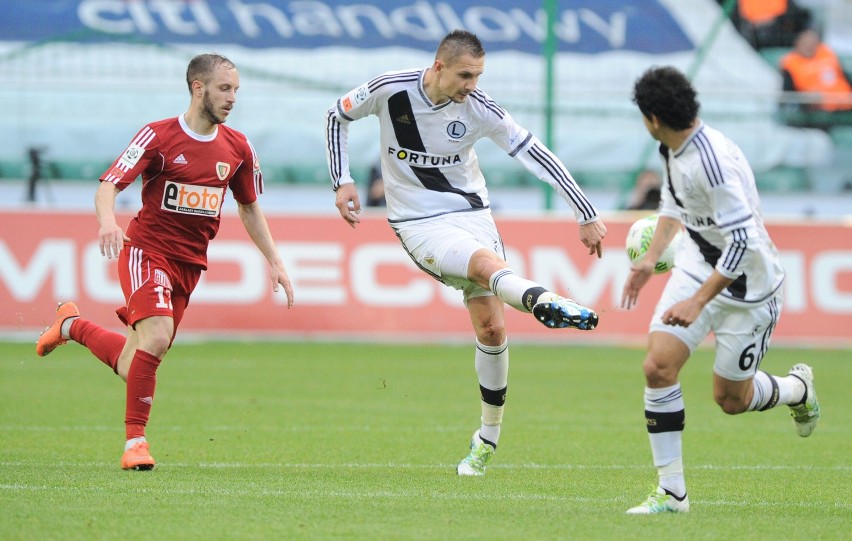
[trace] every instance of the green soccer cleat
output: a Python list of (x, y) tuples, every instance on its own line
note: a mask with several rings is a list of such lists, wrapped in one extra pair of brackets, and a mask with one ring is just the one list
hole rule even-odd
[(816, 427), (820, 416), (820, 408), (814, 388), (814, 378), (812, 368), (805, 364), (800, 363), (793, 366), (787, 374), (798, 378), (803, 382), (806, 390), (804, 398), (802, 403), (797, 405), (790, 405), (790, 414), (793, 419), (795, 428), (800, 437), (809, 437)]
[(470, 453), (458, 464), (457, 469), (458, 475), (467, 476), (484, 476), (487, 465), (495, 452), (496, 448), (492, 445), (483, 441), (480, 437), (479, 429), (472, 436), (470, 447)]
[(641, 504), (628, 510), (626, 514), (637, 514), (641, 515), (663, 513), (685, 513), (689, 512), (689, 502), (687, 494), (681, 500), (676, 497), (670, 492), (658, 486), (655, 490), (651, 492)]

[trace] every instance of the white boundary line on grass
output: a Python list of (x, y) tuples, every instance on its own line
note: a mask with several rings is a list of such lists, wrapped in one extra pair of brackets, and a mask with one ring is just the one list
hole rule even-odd
[[(158, 466), (162, 468), (238, 469), (418, 469), (455, 469), (455, 464), (420, 464), (388, 462), (384, 463), (274, 463), (270, 462), (252, 463), (230, 462), (203, 462), (197, 463), (169, 462)], [(736, 471), (832, 471), (844, 472), (852, 470), (852, 466), (842, 465), (830, 466), (790, 465), (706, 465), (690, 465), (688, 469), (699, 470)], [(524, 464), (497, 464), (489, 466), (489, 469), (520, 470), (536, 469), (541, 470), (634, 470), (651, 469), (648, 464), (626, 465), (562, 464), (548, 464), (526, 463)], [(36, 466), (40, 468), (90, 468), (113, 467), (113, 463), (95, 462), (56, 462), (0, 461), (0, 468)]]
[[(366, 499), (383, 498), (387, 499), (412, 498), (420, 499), (425, 496), (432, 500), (463, 500), (468, 501), (472, 499), (488, 501), (547, 501), (581, 503), (627, 503), (629, 498), (598, 498), (562, 495), (558, 496), (539, 494), (515, 494), (503, 492), (484, 492), (474, 495), (469, 493), (433, 492), (426, 494), (421, 490), (385, 490), (373, 491), (305, 490), (299, 487), (291, 489), (269, 489), (253, 487), (244, 490), (224, 489), (206, 486), (198, 489), (178, 489), (164, 486), (155, 488), (122, 488), (122, 490), (139, 494), (154, 494), (220, 496), (276, 497), (315, 498)], [(711, 501), (693, 500), (691, 504), (719, 507), (759, 507), (785, 509), (794, 508), (806, 509), (815, 508), (825, 509), (826, 504), (822, 502), (801, 501), (793, 503), (784, 503), (750, 500), (746, 501), (724, 500)], [(101, 493), (110, 491), (101, 486), (79, 487), (17, 484), (0, 484), (0, 491), (31, 492)], [(837, 509), (852, 509), (852, 502), (835, 501), (830, 505)]]

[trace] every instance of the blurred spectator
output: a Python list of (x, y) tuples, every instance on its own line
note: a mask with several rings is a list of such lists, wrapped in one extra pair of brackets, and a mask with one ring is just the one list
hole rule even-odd
[(625, 206), (625, 210), (657, 210), (660, 202), (662, 183), (662, 179), (660, 175), (656, 170), (650, 169), (644, 169), (637, 175), (634, 187)]
[(39, 147), (31, 147), (27, 150), (31, 166), (31, 172), (28, 180), (26, 201), (31, 202), (36, 202), (36, 188), (43, 177), (43, 159), (42, 157), (46, 149)]
[(381, 164), (377, 163), (371, 168), (370, 173), (366, 202), (366, 206), (371, 207), (382, 207), (386, 206), (384, 184), (381, 169)]
[[(779, 67), (783, 77), (783, 90), (789, 92), (809, 93), (808, 99), (796, 100), (791, 103), (785, 103), (784, 109), (789, 112), (821, 113), (818, 123), (823, 127), (835, 123), (832, 117), (837, 113), (847, 118), (847, 122), (852, 119), (849, 115), (852, 110), (852, 88), (848, 74), (844, 73), (841, 62), (829, 46), (822, 42), (818, 33), (810, 28), (798, 34), (793, 49), (781, 59)], [(836, 123), (841, 121), (838, 117)]]
[(810, 10), (800, 7), (792, 0), (738, 0), (736, 9), (731, 15), (732, 22), (743, 37), (757, 50), (772, 47), (791, 47), (797, 34), (811, 24), (811, 14)]

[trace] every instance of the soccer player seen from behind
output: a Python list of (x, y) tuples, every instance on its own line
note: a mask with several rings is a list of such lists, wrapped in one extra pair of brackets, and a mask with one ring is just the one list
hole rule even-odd
[(671, 67), (650, 68), (636, 81), (632, 95), (650, 135), (659, 142), (665, 174), (657, 227), (646, 256), (634, 264), (622, 291), (621, 306), (630, 309), (636, 304), (640, 290), (654, 273), (654, 263), (683, 225), (687, 229), (675, 256), (675, 266), (657, 305), (650, 326), (647, 352), (643, 364), (646, 382), (644, 404), (653, 461), (658, 470), (659, 482), (643, 503), (626, 511), (631, 515), (689, 511), (682, 459), (682, 437), (685, 421), (685, 407), (678, 375), (694, 350), (712, 332), (715, 336), (713, 391), (716, 403), (729, 415), (768, 410), (780, 405), (789, 406), (797, 435), (807, 438), (815, 428), (820, 415), (812, 369), (807, 364), (795, 364), (783, 378), (759, 370), (782, 309), (782, 285), (784, 278), (777, 251), (764, 226), (754, 175), (742, 151), (730, 140), (698, 118), (699, 105), (694, 88), (683, 74)]
[(327, 157), (338, 209), (343, 219), (354, 228), (359, 223), (360, 201), (350, 170), (347, 146), (349, 123), (372, 114), (379, 118), (382, 177), (384, 181), (388, 221), (406, 251), (418, 267), (438, 281), (462, 291), (476, 337), (474, 357), (481, 395), (481, 426), (472, 437), (469, 454), (456, 468), (459, 475), (482, 475), (498, 444), (506, 396), (509, 358), (504, 317), (504, 303), (532, 315), (547, 327), (592, 330), (599, 321), (596, 312), (515, 274), (505, 260), (504, 246), (492, 217), (485, 180), (472, 145), (487, 136), (534, 175), (550, 184), (566, 199), (579, 222), (579, 238), (592, 255), (601, 256), (601, 242), (607, 231), (597, 212), (560, 160), (476, 85), (485, 65), (485, 52), (479, 38), (468, 32), (456, 29), (440, 42), (433, 64), (429, 68), (387, 72), (367, 82), (340, 98), (326, 114)]
[[(269, 264), (273, 291), (283, 286), (290, 308), (293, 303), (293, 289), (257, 199), (262, 190), (262, 173), (254, 150), (244, 134), (223, 125), (235, 104), (240, 76), (233, 62), (216, 54), (203, 54), (191, 59), (185, 74), (191, 98), (188, 110), (178, 117), (152, 122), (141, 129), (114, 164), (102, 175), (95, 199), (101, 254), (118, 260), (118, 276), (127, 304), (116, 311), (126, 328), (126, 336), (109, 331), (81, 317), (73, 302), (60, 303), (55, 321), (38, 339), (36, 352), (43, 357), (70, 339), (85, 346), (126, 382), (126, 443), (120, 466), (125, 469), (150, 470), (155, 465), (144, 433), (154, 397), (157, 367), (170, 347), (201, 272), (207, 268), (207, 247), (219, 228), (222, 203), (230, 187), (244, 227)], [(116, 195), (142, 175), (142, 208), (130, 222), (125, 233), (115, 220)]]

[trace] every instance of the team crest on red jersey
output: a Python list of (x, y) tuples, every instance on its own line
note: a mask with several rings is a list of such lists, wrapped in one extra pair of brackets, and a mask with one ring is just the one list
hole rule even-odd
[(226, 179), (230, 171), (230, 164), (223, 162), (217, 162), (216, 166), (216, 170), (218, 178), (223, 181)]

